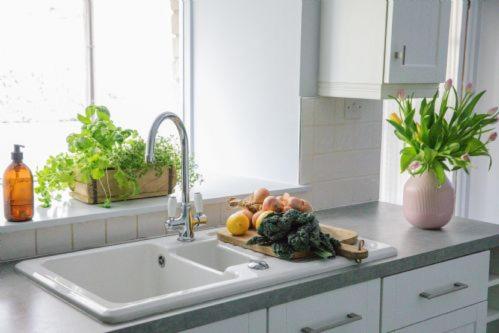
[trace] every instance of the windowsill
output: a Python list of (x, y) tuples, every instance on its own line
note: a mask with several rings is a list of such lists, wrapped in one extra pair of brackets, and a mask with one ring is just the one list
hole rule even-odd
[[(1, 208), (0, 233), (8, 233), (23, 230), (29, 230), (54, 226), (71, 224), (115, 217), (144, 214), (165, 211), (167, 204), (166, 197), (159, 197), (118, 202), (112, 203), (112, 208), (107, 209), (97, 205), (89, 205), (68, 197), (59, 202), (54, 202), (51, 208), (43, 208), (38, 204), (35, 208), (35, 215), (33, 220), (25, 222), (8, 222), (3, 217), (3, 208)], [(229, 177), (211, 176), (210, 180), (193, 189), (194, 192), (202, 192), (205, 204), (215, 204), (225, 202), (228, 197), (243, 197), (253, 192), (256, 188), (263, 187), (268, 188), (272, 194), (280, 194), (285, 192), (296, 193), (305, 192), (308, 188), (307, 186), (283, 183), (259, 179), (230, 176)]]

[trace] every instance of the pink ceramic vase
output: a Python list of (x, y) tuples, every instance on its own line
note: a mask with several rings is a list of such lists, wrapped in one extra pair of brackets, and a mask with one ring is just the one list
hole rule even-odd
[(406, 183), (404, 187), (403, 198), (403, 210), (405, 218), (412, 224), (417, 227), (424, 229), (440, 229), (450, 221), (454, 213), (455, 197), (455, 191), (448, 179), (446, 178), (445, 183), (439, 187), (436, 177), (433, 172), (425, 172), (424, 174), (411, 177)]

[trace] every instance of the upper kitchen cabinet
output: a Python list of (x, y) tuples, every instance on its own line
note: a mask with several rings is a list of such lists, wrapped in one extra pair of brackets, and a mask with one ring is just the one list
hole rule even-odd
[(321, 5), (320, 67), (319, 76), (319, 95), (324, 96), (352, 98), (381, 99), (396, 94), (399, 89), (404, 89), (409, 94), (414, 93), (414, 97), (424, 97), (433, 95), (439, 84), (445, 80), (451, 0), (322, 0)]

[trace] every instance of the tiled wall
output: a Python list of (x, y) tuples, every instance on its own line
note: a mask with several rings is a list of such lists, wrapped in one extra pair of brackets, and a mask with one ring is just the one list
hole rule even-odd
[[(92, 248), (135, 240), (161, 236), (165, 235), (165, 229), (164, 225), (167, 215), (166, 211), (146, 214), (118, 217), (44, 228), (33, 230), (24, 230), (0, 235), (0, 262), (10, 260), (61, 253)], [(221, 203), (205, 205), (204, 212), (208, 218), (208, 227), (219, 226), (234, 210)]]
[(315, 209), (324, 209), (378, 200), (379, 191), (382, 103), (378, 101), (331, 98), (302, 98), (301, 117), (300, 176), (300, 183), (310, 185), (311, 189), (307, 196), (313, 204)]

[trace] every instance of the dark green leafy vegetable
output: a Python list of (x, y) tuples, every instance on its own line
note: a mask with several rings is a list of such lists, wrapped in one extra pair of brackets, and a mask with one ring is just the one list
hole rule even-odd
[(296, 210), (292, 209), (284, 213), (272, 213), (264, 218), (257, 231), (259, 235), (254, 237), (247, 242), (248, 245), (255, 245), (272, 246), (273, 251), (281, 258), (286, 259), (291, 259), (294, 252), (311, 252), (321, 258), (334, 258), (337, 250), (340, 246), (340, 242), (329, 235), (321, 232), (319, 223), (312, 213), (302, 213)]

